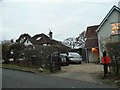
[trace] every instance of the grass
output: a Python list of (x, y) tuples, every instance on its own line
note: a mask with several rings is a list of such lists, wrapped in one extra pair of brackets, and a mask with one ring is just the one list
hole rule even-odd
[(109, 74), (108, 75), (105, 79), (102, 79), (102, 75), (100, 75), (100, 79), (102, 83), (112, 85), (116, 85), (120, 87), (120, 76), (119, 75)]
[(49, 70), (44, 68), (42, 72), (40, 69), (40, 67), (28, 67), (20, 66), (13, 64), (3, 64), (1, 65), (0, 66), (0, 67), (10, 69), (22, 71), (34, 73), (40, 74), (44, 73), (42, 74), (49, 74), (51, 72)]

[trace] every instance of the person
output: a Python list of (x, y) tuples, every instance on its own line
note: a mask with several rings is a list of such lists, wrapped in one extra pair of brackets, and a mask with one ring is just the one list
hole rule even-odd
[(52, 55), (51, 54), (48, 56), (49, 60), (49, 64), (50, 72), (53, 72), (52, 67), (52, 61), (53, 63), (52, 59)]
[(61, 62), (60, 53), (58, 51), (57, 56), (57, 64), (58, 70), (61, 70)]
[(101, 58), (103, 66), (104, 71), (104, 75), (103, 79), (107, 77), (108, 69), (109, 58), (110, 57), (106, 56), (106, 51), (103, 52), (103, 57)]
[(57, 70), (61, 70), (61, 61), (60, 54), (58, 53), (51, 53), (53, 54), (49, 55), (50, 67), (50, 71), (52, 72), (56, 72)]
[(67, 54), (66, 59), (66, 65), (69, 65), (70, 63), (69, 56), (68, 58), (69, 54), (67, 51), (66, 56)]

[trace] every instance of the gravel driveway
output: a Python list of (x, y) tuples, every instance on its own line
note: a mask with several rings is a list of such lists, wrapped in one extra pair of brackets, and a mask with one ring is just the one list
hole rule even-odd
[(62, 72), (58, 73), (52, 74), (52, 76), (58, 76), (56, 77), (66, 78), (70, 79), (83, 81), (87, 82), (100, 83), (101, 83), (99, 79), (99, 74), (103, 72), (102, 69), (103, 71), (102, 67), (103, 69), (102, 65), (98, 64), (90, 63), (84, 63), (80, 64), (71, 64), (68, 66), (62, 66)]
[(71, 64), (68, 66), (62, 66), (62, 71), (67, 72), (79, 72), (92, 73), (99, 73), (103, 71), (103, 66), (99, 64), (89, 63), (83, 63), (81, 64)]

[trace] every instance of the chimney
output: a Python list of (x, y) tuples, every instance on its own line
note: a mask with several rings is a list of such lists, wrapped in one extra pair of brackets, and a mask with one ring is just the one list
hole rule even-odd
[(52, 39), (53, 34), (54, 33), (50, 31), (49, 34), (49, 38)]

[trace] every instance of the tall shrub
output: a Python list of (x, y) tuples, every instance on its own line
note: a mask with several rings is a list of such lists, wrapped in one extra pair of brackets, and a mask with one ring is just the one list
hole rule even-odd
[(108, 52), (109, 58), (110, 56), (112, 68), (116, 75), (117, 73), (117, 75), (120, 74), (120, 42), (111, 42), (113, 43), (108, 43), (106, 44), (106, 48)]

